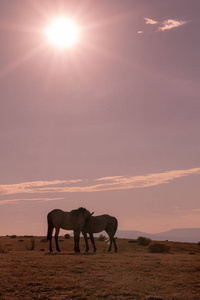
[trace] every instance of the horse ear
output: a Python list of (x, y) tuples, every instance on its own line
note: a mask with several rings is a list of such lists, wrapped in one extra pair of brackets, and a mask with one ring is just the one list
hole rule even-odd
[(90, 215), (92, 216), (94, 213), (93, 211)]

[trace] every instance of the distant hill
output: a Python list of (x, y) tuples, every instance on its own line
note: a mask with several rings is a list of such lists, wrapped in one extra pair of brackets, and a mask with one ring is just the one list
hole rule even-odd
[(149, 238), (153, 240), (164, 241), (166, 240), (180, 242), (187, 242), (196, 243), (200, 241), (200, 228), (184, 228), (182, 229), (172, 229), (168, 231), (154, 234), (147, 233), (139, 231), (129, 230), (118, 230), (116, 234), (116, 237), (121, 238), (136, 239), (140, 236), (143, 236)]

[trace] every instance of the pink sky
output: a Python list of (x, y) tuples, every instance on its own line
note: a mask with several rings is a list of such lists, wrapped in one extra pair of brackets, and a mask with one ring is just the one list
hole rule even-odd
[[(117, 217), (120, 229), (145, 231), (151, 233), (163, 231), (173, 228), (200, 227), (200, 164), (199, 160), (200, 146), (200, 92), (199, 81), (200, 77), (199, 0), (107, 0), (97, 1), (93, 0), (53, 1), (0, 0), (0, 29), (1, 45), (0, 68), (0, 89), (1, 93), (0, 128), (1, 150), (0, 161), (0, 235), (12, 234), (23, 235), (27, 234), (46, 235), (46, 214), (56, 207), (67, 211), (83, 206), (96, 215), (106, 213)], [(65, 15), (75, 20), (81, 28), (81, 40), (70, 49), (62, 51), (50, 44), (43, 33), (44, 28), (60, 15)]]

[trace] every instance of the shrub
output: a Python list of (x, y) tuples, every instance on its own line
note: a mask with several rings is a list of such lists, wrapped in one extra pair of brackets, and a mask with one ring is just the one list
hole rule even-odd
[(158, 296), (149, 296), (145, 299), (150, 300), (162, 300), (165, 298)]
[(35, 239), (33, 238), (31, 238), (31, 251), (34, 251), (35, 249)]
[(16, 238), (18, 236), (15, 235), (11, 235), (11, 238)]
[(137, 243), (142, 246), (147, 246), (151, 243), (151, 239), (149, 238), (142, 237), (138, 237), (137, 239)]
[(43, 239), (42, 238), (40, 242), (45, 243), (48, 241), (46, 240), (48, 239), (44, 238)]
[(5, 245), (0, 245), (0, 253), (6, 253), (7, 252), (6, 249)]
[(68, 234), (66, 234), (64, 235), (65, 239), (70, 239), (72, 237)]
[(200, 248), (200, 240), (197, 244)]
[(6, 253), (12, 250), (12, 248), (10, 244), (6, 244), (4, 245), (0, 245), (0, 253)]
[(150, 244), (148, 248), (149, 252), (154, 253), (169, 253), (170, 247), (170, 246), (160, 243), (156, 242), (154, 243), (151, 244), (151, 246)]
[(129, 240), (128, 243), (137, 243), (137, 240), (133, 239), (134, 240)]
[(105, 241), (106, 239), (106, 237), (105, 236), (101, 234), (98, 239), (100, 241)]

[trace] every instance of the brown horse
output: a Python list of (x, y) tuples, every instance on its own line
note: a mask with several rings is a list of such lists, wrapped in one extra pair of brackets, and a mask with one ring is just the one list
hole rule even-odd
[(56, 248), (59, 253), (60, 249), (58, 243), (58, 236), (60, 229), (61, 228), (67, 230), (73, 230), (74, 232), (74, 251), (76, 252), (80, 252), (79, 245), (80, 233), (85, 223), (85, 220), (91, 216), (91, 213), (86, 209), (81, 207), (81, 208), (74, 210), (70, 212), (65, 212), (59, 209), (55, 209), (48, 213), (47, 217), (48, 227), (47, 240), (49, 240), (49, 248), (50, 252), (53, 252), (52, 247), (52, 235), (54, 227), (55, 229), (55, 236)]
[(114, 243), (115, 251), (116, 252), (117, 252), (117, 248), (116, 243), (114, 236), (117, 230), (118, 224), (118, 222), (116, 218), (106, 214), (102, 215), (96, 216), (89, 216), (91, 217), (86, 219), (85, 224), (82, 230), (82, 233), (84, 237), (86, 245), (86, 251), (90, 250), (89, 249), (87, 237), (87, 233), (89, 233), (92, 244), (93, 244), (94, 252), (96, 252), (96, 247), (95, 245), (93, 233), (98, 233), (104, 230), (106, 231), (109, 236), (110, 240), (110, 244), (108, 252), (109, 251), (111, 251), (112, 243)]

